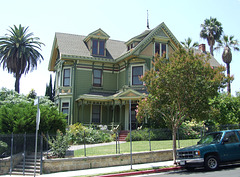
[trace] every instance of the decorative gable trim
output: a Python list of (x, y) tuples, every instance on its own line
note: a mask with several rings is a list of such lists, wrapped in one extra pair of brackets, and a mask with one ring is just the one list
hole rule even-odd
[(107, 40), (111, 37), (100, 28), (99, 29), (91, 33), (87, 36), (86, 37), (84, 40), (84, 42), (88, 42), (89, 40), (93, 38), (96, 39), (98, 39)]

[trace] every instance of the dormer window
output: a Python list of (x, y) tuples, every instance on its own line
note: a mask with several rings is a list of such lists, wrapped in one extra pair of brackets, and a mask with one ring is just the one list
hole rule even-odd
[(105, 49), (105, 41), (103, 40), (93, 39), (92, 42), (92, 55), (95, 55), (104, 56), (105, 52), (104, 53)]

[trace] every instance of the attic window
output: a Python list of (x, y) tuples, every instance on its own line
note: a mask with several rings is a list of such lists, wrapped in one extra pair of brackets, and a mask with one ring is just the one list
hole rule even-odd
[(128, 45), (128, 50), (129, 50), (135, 47), (134, 43), (132, 43)]
[(156, 42), (155, 45), (155, 54), (160, 55), (158, 56), (163, 57), (165, 54), (166, 59), (168, 57), (167, 48), (167, 44)]
[(103, 56), (105, 55), (105, 41), (103, 40), (93, 39), (92, 42), (92, 55), (96, 55)]

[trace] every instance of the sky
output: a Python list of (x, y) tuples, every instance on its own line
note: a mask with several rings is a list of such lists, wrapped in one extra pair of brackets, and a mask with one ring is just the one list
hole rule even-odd
[[(100, 28), (108, 34), (110, 38), (115, 40), (126, 41), (146, 30), (147, 26), (147, 11), (148, 9), (149, 19), (150, 30), (164, 22), (180, 43), (190, 36), (194, 42), (205, 43), (209, 52), (207, 41), (200, 38), (201, 25), (205, 20), (211, 17), (215, 18), (222, 23), (223, 30), (225, 35), (234, 35), (235, 39), (240, 40), (240, 0), (160, 0), (69, 0), (0, 0), (1, 9), (0, 12), (0, 36), (4, 36), (8, 31), (9, 27), (17, 26), (20, 24), (25, 27), (29, 26), (29, 32), (33, 32), (35, 37), (39, 37), (41, 42), (45, 44), (42, 48), (41, 53), (45, 59), (40, 63), (38, 63), (37, 69), (21, 77), (20, 84), (20, 93), (28, 94), (33, 88), (39, 97), (45, 94), (46, 86), (49, 82), (51, 73), (54, 80), (54, 73), (48, 71), (48, 65), (52, 48), (53, 41), (55, 33), (59, 32), (82, 35), (86, 35)], [(240, 52), (232, 51), (233, 55), (233, 59), (230, 67), (234, 80), (231, 85), (232, 89), (232, 95), (240, 91)], [(15, 79), (12, 74), (10, 74), (0, 65), (0, 88), (5, 87), (9, 89), (14, 89)], [(221, 60), (222, 50), (214, 52), (214, 56), (220, 64), (225, 65)]]

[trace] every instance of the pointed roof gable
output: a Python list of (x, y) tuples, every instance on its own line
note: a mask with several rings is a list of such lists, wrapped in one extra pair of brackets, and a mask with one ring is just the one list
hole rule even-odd
[(132, 38), (124, 44), (128, 44), (135, 40), (136, 41), (140, 39), (140, 41), (138, 45), (134, 48), (125, 53), (116, 60), (120, 60), (129, 56), (134, 55), (134, 56), (138, 56), (145, 47), (152, 41), (156, 39), (160, 39), (165, 41), (169, 41), (169, 45), (173, 47), (175, 49), (177, 49), (180, 44), (180, 43), (169, 29), (165, 24), (163, 21), (162, 23), (153, 29), (151, 30), (146, 30), (142, 33)]
[(131, 89), (127, 89), (127, 90), (120, 92), (112, 96), (116, 99), (120, 99), (125, 100), (133, 99), (134, 101), (134, 99), (139, 100), (139, 99), (144, 97), (147, 96), (143, 93), (141, 93), (135, 90)]
[(83, 41), (86, 42), (90, 40), (92, 38), (103, 39), (107, 40), (111, 37), (100, 28), (99, 29), (91, 33), (87, 36), (85, 37)]

